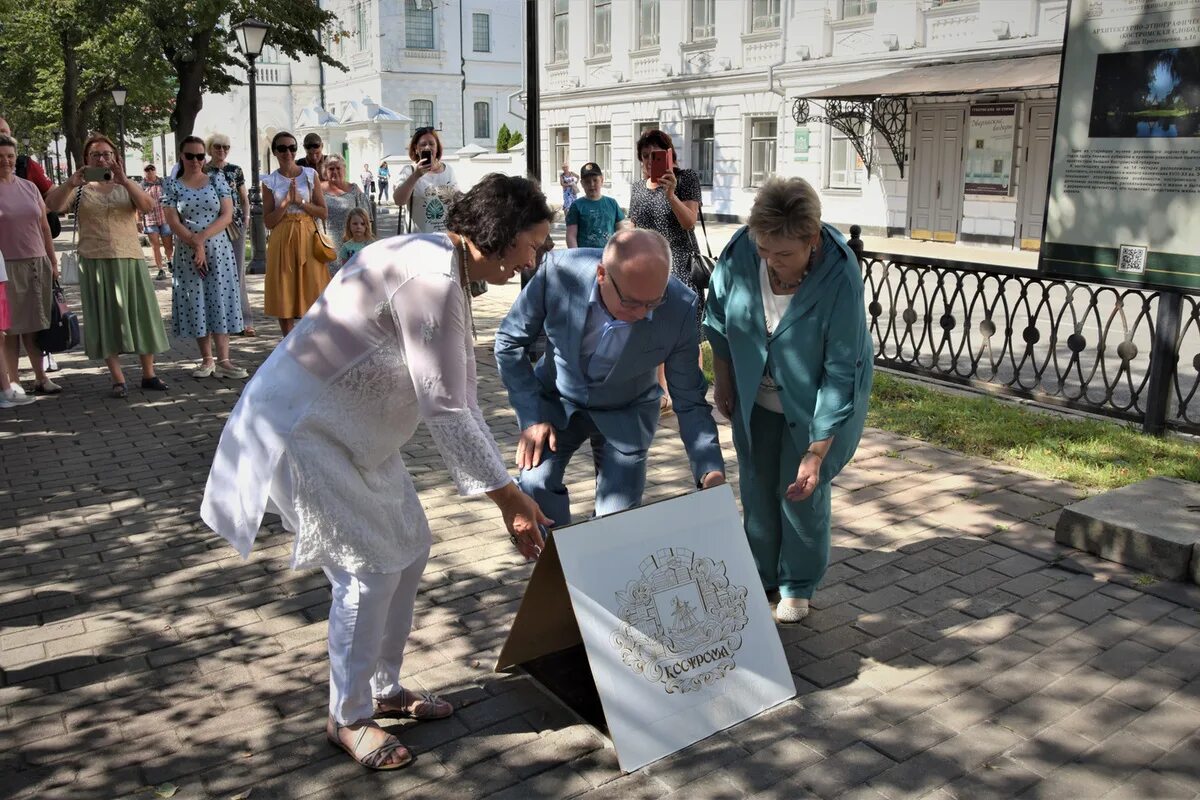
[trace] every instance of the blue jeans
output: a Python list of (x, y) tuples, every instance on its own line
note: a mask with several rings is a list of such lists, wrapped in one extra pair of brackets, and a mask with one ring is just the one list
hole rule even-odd
[(564, 482), (564, 476), (570, 459), (586, 441), (591, 443), (596, 474), (595, 515), (601, 516), (637, 506), (641, 502), (646, 480), (646, 449), (627, 452), (618, 449), (599, 432), (589, 414), (577, 411), (566, 428), (556, 430), (556, 450), (549, 450), (548, 442), (539, 466), (521, 472), (518, 482), (523, 491), (534, 499), (556, 527), (571, 523), (569, 494)]

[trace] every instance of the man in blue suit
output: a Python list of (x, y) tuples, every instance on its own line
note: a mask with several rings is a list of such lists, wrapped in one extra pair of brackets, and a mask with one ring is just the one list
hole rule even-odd
[[(625, 230), (614, 235), (605, 249), (581, 248), (551, 254), (520, 295), (496, 334), (495, 357), (522, 431), (517, 450), (520, 485), (558, 526), (570, 523), (570, 504), (563, 476), (571, 456), (586, 442), (591, 441), (596, 469), (596, 515), (604, 515), (639, 505), (646, 482), (646, 457), (657, 428), (662, 391), (656, 379), (657, 366), (665, 363), (668, 387), (697, 487), (706, 488), (724, 483), (724, 465), (711, 408), (705, 398), (706, 382), (699, 368), (699, 338), (696, 322), (697, 295), (670, 274), (670, 249), (665, 239), (655, 231)], [(547, 339), (546, 354), (533, 366), (526, 357), (528, 349), (543, 331)]]

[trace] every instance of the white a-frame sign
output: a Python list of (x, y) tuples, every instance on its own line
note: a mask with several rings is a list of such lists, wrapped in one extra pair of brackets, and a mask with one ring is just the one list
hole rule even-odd
[[(522, 665), (572, 706), (593, 706), (590, 721), (609, 730), (622, 770), (630, 772), (787, 700), (795, 694), (793, 680), (742, 527), (731, 489), (725, 485), (556, 530), (534, 569), (496, 670)], [(542, 675), (558, 673), (557, 688)], [(563, 654), (576, 652), (574, 662), (563, 662)]]

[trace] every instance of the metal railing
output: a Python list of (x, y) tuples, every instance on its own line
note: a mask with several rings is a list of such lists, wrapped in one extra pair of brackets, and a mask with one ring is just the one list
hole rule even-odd
[(1160, 433), (1166, 428), (1200, 434), (1200, 296), (1051, 278), (1026, 270), (963, 262), (860, 251), (869, 329), (874, 339), (876, 365), (930, 378), (1140, 423), (1146, 431)]

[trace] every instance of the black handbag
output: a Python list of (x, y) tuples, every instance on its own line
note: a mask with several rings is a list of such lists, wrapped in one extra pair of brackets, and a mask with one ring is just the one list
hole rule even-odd
[(696, 245), (696, 249), (691, 256), (691, 280), (697, 291), (702, 295), (707, 291), (716, 262), (712, 256), (701, 203), (698, 213), (700, 222), (704, 233), (707, 255), (700, 254), (698, 245), (693, 236), (693, 240)]
[(68, 309), (62, 287), (55, 280), (49, 327), (35, 334), (35, 343), (45, 353), (60, 353), (68, 351), (78, 346), (81, 340), (79, 319), (77, 315)]

